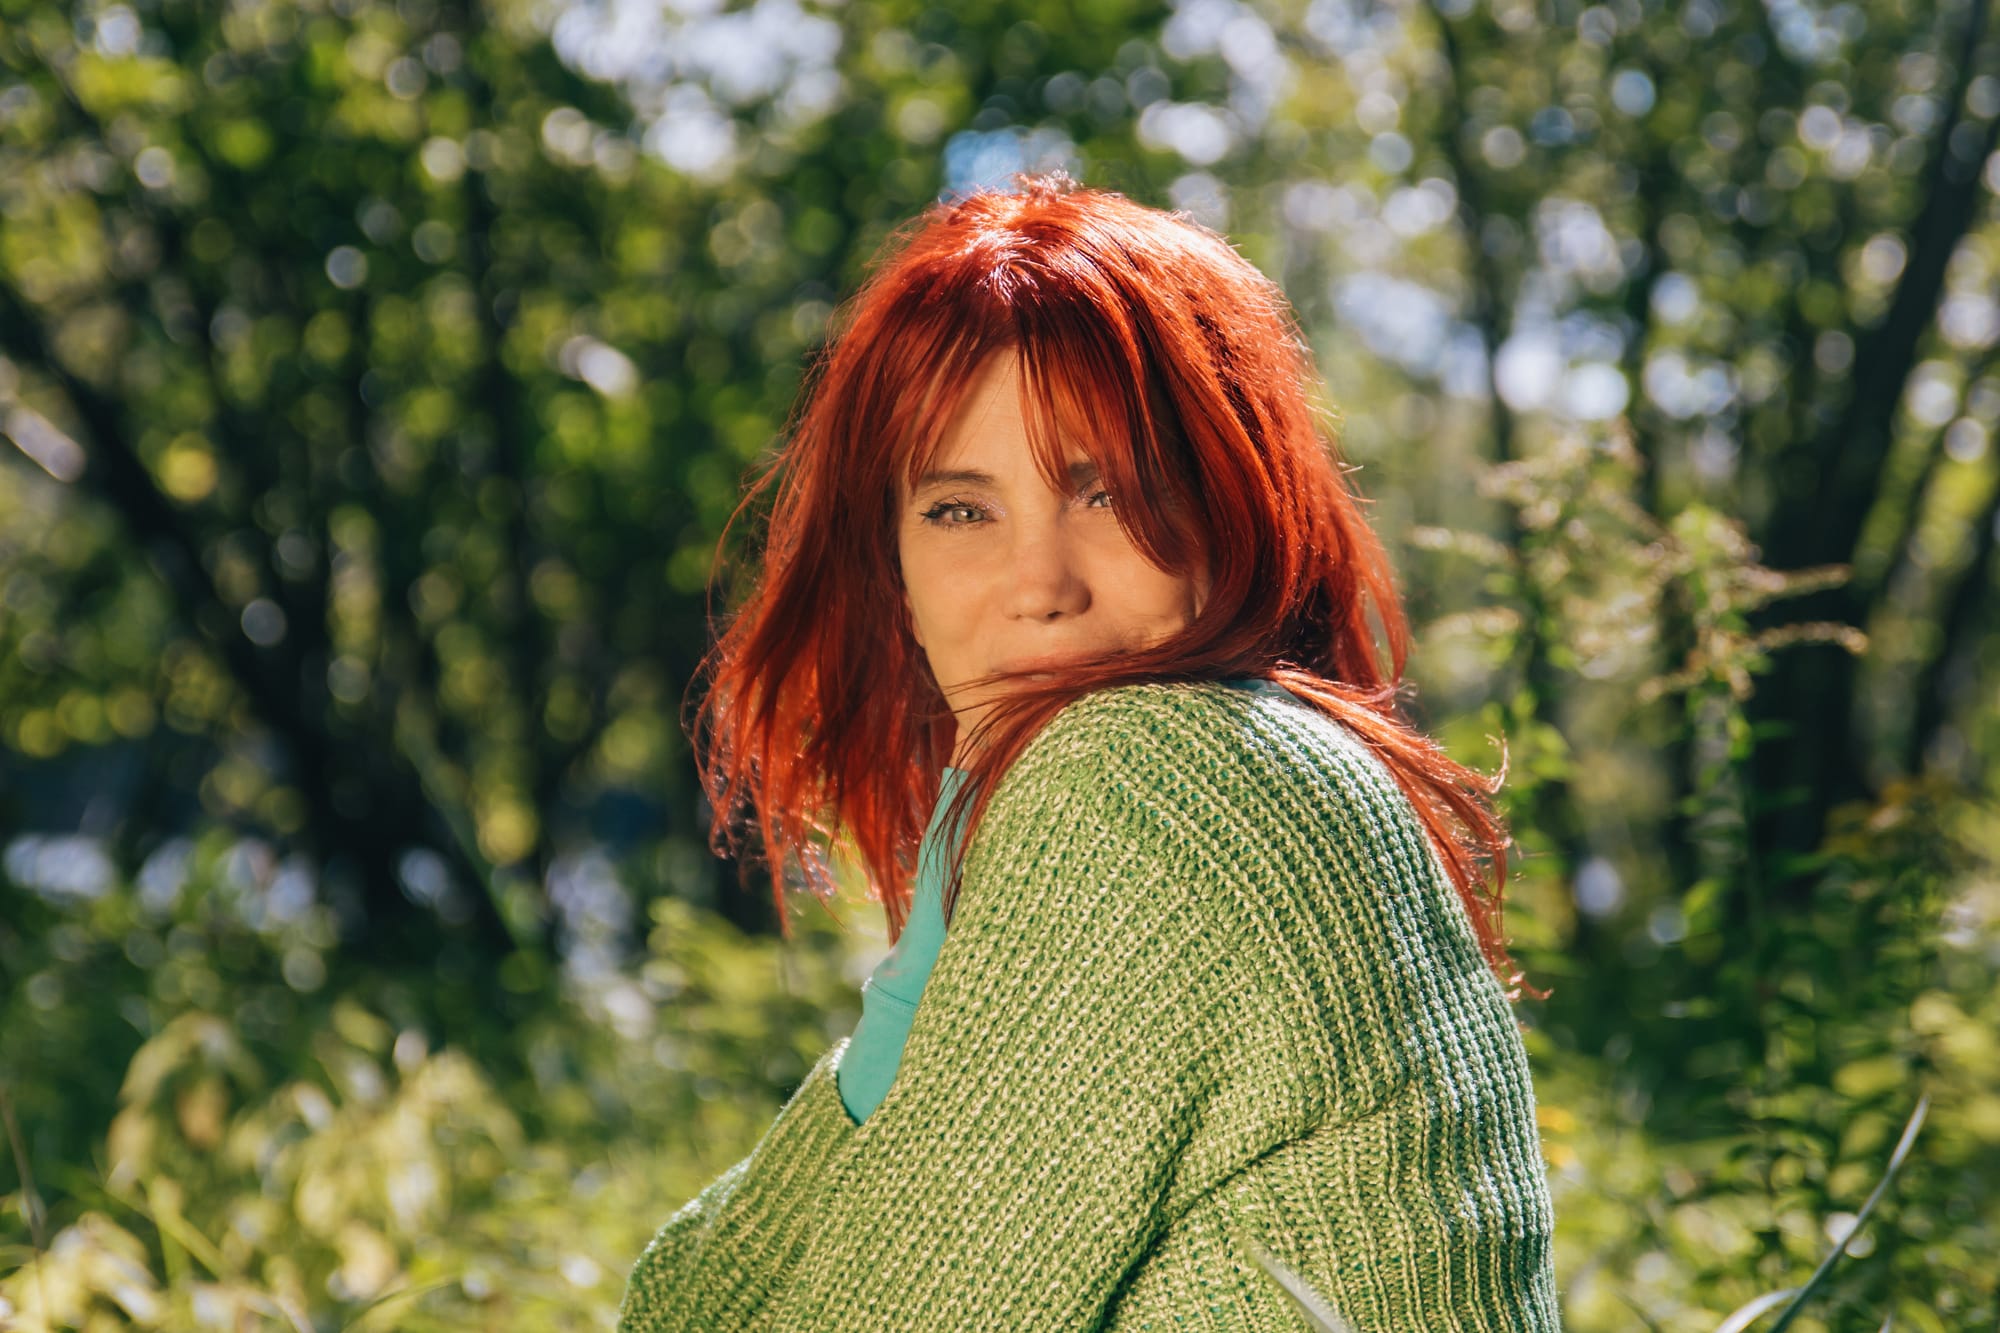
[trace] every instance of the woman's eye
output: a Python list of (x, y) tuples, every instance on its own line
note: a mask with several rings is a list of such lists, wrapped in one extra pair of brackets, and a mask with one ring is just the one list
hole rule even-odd
[(982, 512), (978, 507), (967, 503), (946, 501), (933, 506), (921, 514), (921, 518), (928, 523), (940, 526), (966, 526), (980, 521)]
[(1092, 507), (1103, 508), (1112, 508), (1112, 497), (1108, 491), (1100, 489), (1089, 494), (1086, 498), (1086, 504)]

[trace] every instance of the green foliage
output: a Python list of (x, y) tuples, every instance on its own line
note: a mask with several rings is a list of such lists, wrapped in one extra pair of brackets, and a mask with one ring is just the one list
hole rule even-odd
[[(813, 1054), (853, 1022), (859, 941), (816, 910), (781, 950), (756, 875), (740, 895), (714, 860), (678, 713), (709, 622), (742, 587), (732, 543), (711, 606), (708, 580), (742, 480), (774, 443), (838, 302), (891, 229), (944, 188), (1049, 164), (1216, 225), (1289, 291), (1327, 378), (1340, 436), (1423, 622), (1411, 661), (1428, 727), (1468, 763), (1507, 749), (1515, 950), (1546, 999), (1523, 1001), (1555, 1187), (1567, 1326), (1705, 1332), (1759, 1294), (1802, 1285), (1828, 1244), (1849, 1249), (1793, 1328), (1990, 1327), (2000, 1019), (1992, 615), (2000, 491), (1996, 174), (2000, 97), (1980, 3), (1319, 3), (641, 6), (660, 26), (605, 39), (588, 6), (323, 0), (0, 1), (0, 1076), (8, 1124), (0, 1288), (22, 1326), (601, 1327), (645, 1232), (748, 1148)], [(1920, 1093), (1930, 1120), (1866, 1234), (1843, 1238)], [(695, 57), (722, 48), (783, 56), (755, 78)]]
[[(1812, 932), (1774, 932), (1760, 941), (1717, 939), (1700, 919), (1666, 953), (1678, 966), (1658, 969), (1671, 987), (1634, 989), (1601, 1058), (1561, 1050), (1546, 1032), (1530, 1034), (1564, 1241), (1572, 1327), (1616, 1327), (1641, 1308), (1665, 1328), (1696, 1330), (1762, 1291), (1801, 1283), (1820, 1249), (1845, 1237), (1921, 1088), (1935, 1106), (1923, 1140), (1883, 1205), (1874, 1231), (1855, 1237), (1827, 1292), (1798, 1326), (1874, 1327), (1891, 1315), (1900, 1328), (1972, 1328), (1995, 1316), (1995, 1295), (1983, 1260), (1996, 1241), (1992, 1211), (2000, 1107), (1990, 1080), (1991, 1027), (2000, 1009), (1990, 958), (1997, 932), (1978, 886), (1991, 869), (1966, 876), (1934, 794), (1910, 790), (1877, 808), (1849, 810), (1829, 848), (1826, 893)], [(1947, 888), (1972, 886), (1949, 912), (1975, 928), (1943, 932)]]
[[(1553, 993), (1528, 1007), (1545, 1142), (1553, 1169), (1568, 1327), (1702, 1329), (1764, 1292), (1801, 1284), (1821, 1248), (1844, 1240), (1921, 1089), (1935, 1107), (1925, 1139), (1884, 1204), (1879, 1234), (1858, 1233), (1797, 1326), (1977, 1327), (2000, 1311), (1980, 1254), (1991, 1250), (2000, 1102), (1990, 1076), (2000, 1001), (1991, 805), (1938, 778), (1888, 783), (1878, 799), (1837, 809), (1824, 842), (1803, 870), (1815, 885), (1809, 915), (1786, 910), (1747, 837), (1752, 805), (1766, 799), (1750, 766), (1758, 744), (1743, 709), (1773, 657), (1821, 636), (1864, 650), (1852, 629), (1806, 623), (1751, 630), (1749, 612), (1841, 576), (1839, 571), (1771, 572), (1727, 517), (1693, 505), (1662, 526), (1632, 503), (1637, 460), (1618, 433), (1560, 438), (1529, 464), (1496, 469), (1482, 487), (1519, 513), (1523, 538), (1514, 549), (1440, 529), (1418, 534), (1423, 548), (1493, 570), (1501, 606), (1430, 626), (1431, 643), (1500, 665), (1517, 662), (1536, 635), (1563, 655), (1580, 691), (1564, 699), (1560, 732), (1538, 717), (1552, 701), (1528, 692), (1445, 730), (1468, 748), (1471, 724), (1516, 740), (1504, 802), (1529, 840), (1552, 789), (1578, 805), (1584, 825), (1616, 817), (1626, 795), (1602, 775), (1641, 775), (1659, 744), (1690, 746), (1697, 780), (1679, 819), (1691, 838), (1683, 871), (1625, 884), (1601, 898), (1546, 878), (1547, 844), (1532, 841), (1517, 889), (1518, 949), (1528, 977)], [(1616, 986), (1576, 967), (1576, 944), (1625, 921)]]
[[(531, 1091), (507, 1091), (448, 1037), (398, 1022), (396, 1011), (414, 1012), (397, 977), (314, 978), (296, 957), (310, 922), (253, 934), (210, 908), (227, 890), (227, 857), (197, 857), (181, 902), (162, 915), (127, 886), (31, 938), (68, 935), (70, 961), (49, 957), (30, 990), (45, 1002), (9, 1014), (7, 1067), (40, 1075), (0, 1088), (10, 1116), (33, 1127), (24, 1150), (46, 1167), (62, 1107), (82, 1101), (69, 1077), (124, 1067), (109, 1125), (88, 1126), (91, 1162), (0, 1195), (0, 1297), (18, 1329), (226, 1326), (427, 1330), (606, 1327), (617, 1306), (624, 1269), (668, 1210), (746, 1152), (828, 1039), (856, 1018), (850, 939), (827, 913), (809, 913), (785, 947), (670, 899), (659, 903), (645, 956), (622, 985), (540, 1018), (522, 1037), (536, 1081)], [(88, 970), (90, 959), (120, 945), (148, 968)], [(96, 1003), (49, 1003), (52, 989), (88, 977)], [(83, 1036), (79, 1016), (108, 1013), (113, 1029)], [(115, 1031), (160, 1014), (137, 1047)], [(270, 990), (313, 981), (287, 1002)]]

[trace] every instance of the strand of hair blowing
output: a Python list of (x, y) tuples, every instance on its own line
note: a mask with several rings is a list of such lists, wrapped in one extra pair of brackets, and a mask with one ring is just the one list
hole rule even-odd
[[(1036, 465), (1052, 486), (1062, 478), (1065, 447), (1087, 450), (1115, 498), (1120, 524), (1142, 554), (1167, 571), (1207, 567), (1211, 593), (1191, 626), (1146, 650), (1076, 664), (1053, 682), (1012, 678), (971, 738), (960, 802), (971, 845), (987, 800), (1025, 744), (1066, 704), (1089, 692), (1138, 681), (1270, 678), (1354, 731), (1381, 757), (1422, 820), (1495, 972), (1517, 997), (1523, 987), (1504, 946), (1502, 907), (1509, 838), (1488, 799), (1504, 781), (1457, 764), (1400, 712), (1410, 633), (1386, 554), (1348, 483), (1316, 398), (1320, 379), (1282, 292), (1218, 236), (1183, 218), (1077, 185), (1058, 174), (932, 206), (891, 237), (861, 288), (835, 315), (830, 340), (811, 366), (778, 458), (750, 487), (730, 526), (773, 491), (761, 571), (697, 673), (689, 731), (714, 814), (711, 845), (730, 856), (758, 843), (787, 936), (783, 867), (796, 863), (818, 894), (831, 893), (825, 849), (850, 844), (879, 893), (893, 940), (909, 913), (915, 854), (956, 739), (954, 718), (908, 625), (896, 555), (896, 493), (926, 466), (983, 359), (1004, 347), (1020, 354)], [(954, 865), (945, 910), (955, 906), (959, 875)]]

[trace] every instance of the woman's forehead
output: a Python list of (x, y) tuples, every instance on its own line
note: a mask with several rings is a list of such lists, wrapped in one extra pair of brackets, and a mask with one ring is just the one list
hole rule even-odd
[(1028, 395), (1028, 386), (1018, 352), (1010, 347), (998, 350), (984, 360), (969, 379), (964, 392), (940, 425), (933, 463), (952, 460), (964, 454), (982, 452), (996, 443), (1021, 443), (1037, 408)]
[[(1017, 348), (1009, 346), (994, 350), (964, 381), (950, 406), (921, 423), (899, 476), (904, 485), (920, 487), (942, 481), (967, 483), (992, 479), (982, 472), (981, 462), (999, 456), (1012, 463), (1023, 449), (1034, 456), (1038, 471), (1051, 463), (1073, 485), (1080, 485), (1100, 471), (1101, 429), (1091, 425), (1092, 413), (1074, 401), (1075, 388), (1060, 377), (1038, 383)], [(1042, 394), (1053, 400), (1044, 405)]]

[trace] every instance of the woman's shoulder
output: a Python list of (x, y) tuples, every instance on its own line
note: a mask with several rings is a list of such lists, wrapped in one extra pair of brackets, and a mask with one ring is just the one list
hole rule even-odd
[(1027, 744), (994, 793), (994, 809), (1006, 824), (1028, 831), (1055, 821), (1082, 819), (1122, 828), (1143, 842), (1185, 843), (1189, 838), (1220, 847), (1296, 842), (1303, 828), (1369, 863), (1393, 863), (1421, 876), (1431, 868), (1422, 824), (1388, 768), (1358, 733), (1323, 710), (1271, 682), (1150, 682), (1115, 687), (1082, 696), (1068, 704)]
[(1232, 681), (1144, 682), (1097, 691), (1070, 702), (1029, 742), (1001, 785), (1043, 788), (1086, 787), (1106, 783), (1216, 800), (1236, 795), (1326, 797), (1330, 788), (1353, 793), (1358, 784), (1371, 796), (1398, 790), (1387, 769), (1358, 734), (1328, 713), (1269, 681), (1241, 679)]

